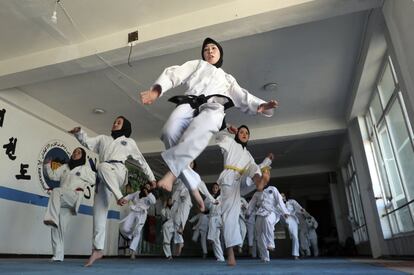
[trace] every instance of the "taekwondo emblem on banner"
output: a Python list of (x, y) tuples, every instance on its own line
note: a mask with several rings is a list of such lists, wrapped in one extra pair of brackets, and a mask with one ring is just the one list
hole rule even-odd
[(45, 191), (57, 187), (60, 185), (59, 181), (54, 181), (49, 178), (46, 173), (44, 166), (49, 160), (51, 163), (51, 169), (55, 170), (61, 166), (69, 161), (71, 153), (66, 146), (63, 141), (57, 140), (50, 140), (42, 149), (38, 161), (37, 168), (37, 172), (41, 186)]

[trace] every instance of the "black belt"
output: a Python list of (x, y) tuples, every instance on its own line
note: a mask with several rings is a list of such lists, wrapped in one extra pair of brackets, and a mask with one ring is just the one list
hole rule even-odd
[(191, 107), (195, 110), (194, 113), (194, 117), (198, 115), (199, 113), (199, 107), (207, 102), (210, 98), (215, 97), (219, 97), (227, 99), (228, 101), (223, 105), (225, 110), (230, 108), (234, 106), (234, 104), (232, 100), (228, 97), (220, 94), (214, 94), (209, 96), (201, 95), (197, 96), (191, 95), (181, 95), (172, 97), (167, 101), (169, 101), (178, 105), (185, 104), (190, 104)]
[(108, 160), (104, 162), (109, 163), (120, 163), (124, 164), (124, 162), (123, 161), (115, 160)]
[[(181, 95), (172, 97), (167, 101), (169, 101), (178, 105), (185, 104), (189, 104), (194, 110), (193, 117), (196, 117), (199, 113), (199, 107), (204, 104), (207, 103), (208, 100), (213, 97), (217, 97), (224, 98), (228, 100), (224, 105), (223, 103), (224, 109), (224, 110), (228, 109), (234, 106), (234, 104), (232, 100), (228, 97), (220, 94), (213, 94), (208, 96), (202, 95), (197, 96), (193, 95)], [(221, 127), (220, 130), (226, 128), (226, 123), (224, 118), (223, 122)]]

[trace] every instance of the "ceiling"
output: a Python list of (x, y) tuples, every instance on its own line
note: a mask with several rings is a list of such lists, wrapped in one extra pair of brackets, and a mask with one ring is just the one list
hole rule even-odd
[[(165, 67), (200, 58), (200, 46), (204, 37), (209, 36), (221, 42), (224, 49), (224, 70), (233, 75), (241, 86), (262, 99), (277, 99), (281, 104), (272, 118), (246, 115), (234, 108), (227, 113), (227, 121), (235, 125), (246, 124), (252, 129), (250, 151), (259, 162), (269, 151), (277, 155), (274, 165), (274, 177), (325, 172), (334, 170), (346, 130), (346, 116), (357, 64), (365, 34), (366, 25), (372, 9), (380, 7), (382, 1), (366, 0), (298, 0), (285, 1), (263, 0), (253, 4), (248, 0), (178, 1), (156, 0), (152, 1), (134, 0), (115, 1), (103, 0), (61, 0), (57, 5), (57, 24), (50, 21), (56, 1), (31, 0), (13, 1), (0, 1), (0, 89), (16, 88), (97, 133), (108, 133), (114, 118), (120, 113), (130, 119), (133, 126), (133, 137), (159, 174), (164, 170), (158, 154), (163, 148), (159, 139), (160, 129), (174, 106), (166, 101), (170, 96), (184, 92), (181, 88), (174, 89), (151, 106), (142, 106), (138, 100), (138, 92), (149, 88)], [(199, 158), (200, 173), (206, 181), (212, 181), (222, 169), (221, 153), (213, 144)], [(139, 42), (132, 47), (131, 66), (127, 64), (129, 49), (126, 39), (128, 32), (139, 29)], [(277, 82), (277, 90), (265, 91), (262, 86), (270, 82)], [(94, 108), (104, 109), (106, 113), (98, 115), (92, 112)]]

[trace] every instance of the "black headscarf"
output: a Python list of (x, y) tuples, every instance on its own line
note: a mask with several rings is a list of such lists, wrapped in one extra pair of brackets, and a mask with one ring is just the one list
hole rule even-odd
[(146, 197), (149, 192), (150, 192), (147, 188), (144, 187), (140, 190), (139, 197), (140, 198)]
[(247, 129), (247, 130), (250, 136), (250, 131), (248, 127), (246, 125), (242, 125), (238, 127), (238, 131), (236, 135), (235, 136), (235, 141), (240, 144), (241, 144), (244, 149), (247, 145), (247, 142), (242, 142), (239, 138), (238, 136), (239, 132), (240, 129), (243, 128)]
[(131, 123), (125, 118), (126, 117), (120, 116), (116, 118), (122, 118), (123, 120), (123, 124), (121, 130), (111, 131), (111, 136), (115, 139), (121, 136), (130, 137), (132, 131), (131, 127)]
[(86, 153), (84, 149), (80, 147), (79, 147), (74, 150), (79, 149), (80, 149), (82, 153), (82, 154), (81, 158), (77, 160), (73, 160), (72, 157), (70, 159), (68, 163), (68, 165), (71, 171), (75, 167), (83, 165), (86, 163)]
[(223, 60), (223, 50), (220, 44), (211, 38), (207, 37), (204, 41), (202, 46), (201, 53), (202, 59), (205, 60), (204, 57), (204, 49), (207, 44), (213, 44), (217, 46), (220, 52), (220, 57), (218, 61), (214, 64), (212, 64), (218, 68), (219, 68), (222, 66)]

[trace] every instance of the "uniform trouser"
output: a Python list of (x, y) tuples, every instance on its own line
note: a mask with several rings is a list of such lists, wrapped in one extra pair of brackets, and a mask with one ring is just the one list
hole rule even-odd
[(253, 213), (249, 218), (246, 224), (247, 230), (248, 244), (251, 248), (254, 244), (254, 240), (255, 238), (254, 236), (255, 220), (255, 216)]
[(242, 239), (240, 231), (239, 218), (241, 210), (240, 182), (241, 181), (236, 181), (229, 183), (221, 184), (221, 194), (222, 202), (221, 206), (223, 223), (223, 231), (225, 246), (227, 248), (242, 245)]
[(165, 222), (162, 227), (163, 237), (163, 249), (164, 253), (167, 258), (172, 256), (171, 249), (171, 241), (174, 235), (174, 228), (173, 223), (170, 219), (169, 221)]
[(129, 247), (130, 249), (135, 251), (136, 253), (138, 245), (142, 236), (142, 229), (145, 223), (146, 218), (146, 214), (139, 213), (131, 211), (125, 219), (124, 219), (120, 228), (121, 233), (126, 236), (132, 240)]
[(203, 254), (207, 254), (207, 233), (205, 230), (195, 229), (193, 235), (192, 239), (194, 242), (198, 242), (197, 241), (200, 236), (200, 242), (203, 253)]
[(299, 248), (298, 229), (298, 224), (293, 218), (289, 217), (288, 218), (286, 221), (288, 228), (291, 240), (292, 240), (292, 256), (299, 256)]
[(78, 195), (76, 191), (72, 191), (59, 188), (55, 188), (50, 195), (47, 209), (43, 220), (51, 220), (59, 227), (51, 227), (51, 239), (53, 255), (53, 260), (63, 261), (64, 257), (64, 234), (67, 228), (67, 224), (78, 199)]
[(52, 246), (53, 256), (52, 260), (59, 261), (63, 261), (64, 257), (64, 235), (67, 228), (68, 223), (69, 219), (72, 214), (70, 209), (68, 208), (62, 208), (59, 214), (59, 219), (58, 228), (52, 227), (51, 230), (51, 240)]
[(184, 231), (184, 229), (191, 209), (191, 205), (178, 201), (178, 208), (176, 212), (174, 213), (174, 217), (173, 217), (175, 229), (178, 230), (181, 226)]
[(307, 230), (304, 230), (299, 228), (299, 235), (300, 251), (301, 255), (308, 256), (310, 256), (310, 247)]
[(246, 237), (247, 231), (247, 229), (245, 221), (241, 218), (239, 217), (240, 234), (241, 234), (242, 241), (241, 245), (238, 246), (242, 247), (244, 242), (244, 241)]
[(98, 175), (99, 181), (94, 199), (93, 214), (93, 248), (97, 250), (103, 250), (106, 236), (106, 229), (107, 217), (110, 201), (113, 193), (118, 200), (123, 196), (120, 190), (121, 187), (124, 183), (126, 172), (123, 164), (118, 164), (100, 163), (98, 166)]
[(310, 246), (312, 250), (313, 255), (314, 257), (318, 257), (319, 252), (318, 249), (318, 242), (317, 237), (315, 238), (309, 238)]
[(222, 225), (221, 218), (219, 215), (215, 216), (210, 217), (209, 224), (208, 234), (207, 239), (211, 241), (212, 242), (213, 250), (215, 256), (218, 261), (224, 261), (223, 250), (221, 245), (220, 236), (221, 227)]
[(167, 150), (161, 154), (164, 160), (173, 174), (181, 179), (187, 187), (192, 190), (196, 189), (201, 180), (199, 175), (189, 167), (189, 164), (200, 155), (202, 151), (206, 148), (212, 136), (220, 130), (224, 116), (224, 107), (217, 103), (206, 103), (201, 106), (199, 115), (193, 118), (194, 111), (189, 104), (184, 104), (177, 106), (170, 116), (163, 128), (161, 138)]
[(275, 213), (271, 213), (267, 216), (256, 216), (256, 225), (255, 227), (256, 231), (257, 245), (259, 253), (260, 258), (265, 261), (269, 261), (270, 260), (268, 248), (275, 248), (274, 237), (274, 228), (277, 221)]

